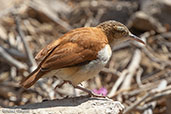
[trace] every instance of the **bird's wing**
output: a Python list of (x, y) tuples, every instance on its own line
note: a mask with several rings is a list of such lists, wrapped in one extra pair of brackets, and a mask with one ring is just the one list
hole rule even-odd
[(43, 60), (40, 67), (42, 71), (46, 71), (53, 70), (61, 68), (69, 67), (79, 65), (84, 64), (88, 62), (97, 58), (97, 53), (94, 53), (94, 51), (90, 49), (83, 49), (85, 48), (81, 46), (76, 43), (69, 42), (65, 44), (60, 46), (60, 45), (53, 50), (48, 57), (46, 57), (44, 61)]
[[(68, 45), (70, 44), (64, 44), (67, 42), (79, 43), (84, 45), (84, 43), (85, 43), (90, 47), (95, 46), (93, 45), (98, 44), (95, 48), (101, 48), (101, 43), (107, 43), (107, 39), (105, 35), (104, 34), (100, 29), (96, 28), (84, 27), (85, 28), (81, 28), (75, 29), (67, 33), (63, 36), (52, 42), (44, 48), (36, 55), (35, 59), (38, 61), (42, 61), (53, 49), (57, 47), (55, 50), (58, 50), (59, 52), (59, 48), (58, 47), (60, 47), (59, 45), (63, 44)], [(81, 48), (81, 47), (75, 46), (75, 48)], [(74, 50), (73, 48), (73, 50), (71, 49), (73, 53), (75, 53)], [(97, 41), (98, 39), (100, 44), (97, 43)], [(91, 50), (87, 50), (85, 51), (89, 51)], [(70, 51), (69, 53), (71, 53)], [(84, 46), (83, 47), (85, 48)]]
[(39, 52), (35, 57), (36, 61), (40, 61), (44, 59), (44, 57), (45, 57), (49, 54), (52, 49), (59, 45), (60, 41), (61, 40), (57, 40), (52, 42), (51, 43), (39, 51)]
[(99, 52), (107, 43), (107, 39), (100, 29), (96, 28), (78, 28), (80, 29), (76, 29), (69, 32), (62, 37), (52, 43), (48, 46), (42, 50), (41, 50), (37, 56), (38, 57), (39, 55), (39, 58), (44, 58), (40, 64), (39, 67), (40, 67), (42, 71), (57, 69), (61, 68), (68, 67), (76, 65), (84, 64), (92, 60), (97, 59), (98, 50)]

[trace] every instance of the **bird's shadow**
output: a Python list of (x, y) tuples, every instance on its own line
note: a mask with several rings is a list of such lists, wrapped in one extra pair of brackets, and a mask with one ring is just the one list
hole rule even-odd
[(24, 110), (33, 109), (48, 108), (57, 107), (70, 107), (77, 106), (88, 101), (100, 100), (104, 100), (107, 101), (107, 99), (105, 98), (100, 98), (85, 96), (82, 96), (78, 97), (68, 98), (60, 99), (50, 100), (38, 103), (33, 104), (29, 104), (21, 106), (14, 107), (10, 107), (7, 109), (20, 109)]

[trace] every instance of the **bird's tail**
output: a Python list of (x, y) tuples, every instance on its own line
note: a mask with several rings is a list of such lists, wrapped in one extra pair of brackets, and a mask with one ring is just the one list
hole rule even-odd
[(30, 75), (23, 79), (20, 84), (22, 87), (27, 88), (31, 87), (36, 81), (42, 77), (44, 73), (39, 69), (41, 68), (37, 68), (37, 69), (33, 71)]

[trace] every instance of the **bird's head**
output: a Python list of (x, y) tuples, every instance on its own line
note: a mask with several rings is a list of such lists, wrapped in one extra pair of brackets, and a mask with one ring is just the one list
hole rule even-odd
[(99, 24), (97, 27), (102, 29), (102, 30), (106, 35), (108, 39), (110, 45), (112, 46), (116, 44), (118, 44), (124, 41), (129, 40), (135, 40), (141, 43), (145, 44), (145, 42), (143, 41), (138, 37), (132, 34), (125, 25), (119, 22), (112, 20), (108, 21), (107, 21)]

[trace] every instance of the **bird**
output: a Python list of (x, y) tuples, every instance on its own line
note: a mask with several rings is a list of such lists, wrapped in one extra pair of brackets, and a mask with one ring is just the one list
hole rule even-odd
[(56, 40), (52, 42), (42, 49), (38, 53), (35, 57), (36, 61), (40, 62), (39, 63), (38, 67), (25, 78), (20, 83), (22, 87), (27, 88), (31, 87), (34, 84), (41, 78), (48, 77), (56, 76), (64, 81), (65, 82), (60, 85), (62, 85), (67, 82), (68, 82), (76, 88), (80, 89), (92, 95), (94, 95), (91, 91), (85, 88), (78, 86), (81, 82), (88, 80), (96, 76), (103, 68), (108, 62), (110, 59), (112, 55), (112, 48), (122, 42), (130, 40), (134, 40), (139, 42), (143, 44), (145, 44), (145, 43), (142, 39), (131, 33), (127, 27), (123, 24), (117, 21), (113, 20), (109, 20), (104, 22), (103, 22), (98, 25), (94, 27), (85, 27), (77, 28), (72, 30), (60, 37)]

